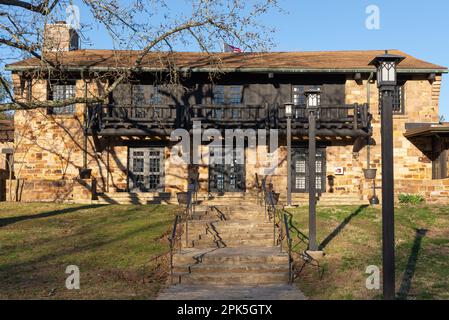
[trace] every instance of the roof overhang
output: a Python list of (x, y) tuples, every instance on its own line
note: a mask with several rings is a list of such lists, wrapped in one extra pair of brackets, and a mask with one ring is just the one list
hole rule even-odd
[(404, 134), (404, 136), (409, 139), (414, 138), (436, 137), (434, 136), (441, 137), (449, 137), (449, 124), (433, 125), (428, 124), (430, 125), (424, 126), (422, 126), (410, 129), (409, 130), (408, 128)]
[[(320, 68), (316, 69), (312, 68), (272, 68), (268, 67), (264, 68), (228, 68), (194, 67), (182, 67), (177, 69), (180, 72), (215, 72), (219, 70), (223, 72), (259, 73), (308, 73), (338, 73), (342, 74), (355, 73), (367, 73), (376, 72), (375, 68), (362, 68), (344, 69)], [(92, 71), (103, 72), (107, 72), (121, 70), (127, 70), (131, 67), (98, 67), (94, 66), (84, 67), (73, 67), (75, 66), (65, 68), (66, 71), (71, 72)], [(444, 73), (448, 73), (449, 69), (399, 69), (396, 72), (404, 74), (418, 74), (435, 73), (439, 74)], [(7, 65), (4, 70), (13, 71), (28, 71), (39, 70), (41, 66), (21, 66)], [(169, 69), (165, 68), (142, 67), (138, 69), (143, 72), (160, 72), (169, 71)]]

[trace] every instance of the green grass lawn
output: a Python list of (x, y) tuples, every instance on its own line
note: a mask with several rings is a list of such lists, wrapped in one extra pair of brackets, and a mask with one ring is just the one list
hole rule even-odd
[[(138, 299), (154, 297), (164, 280), (164, 272), (156, 272), (155, 266), (167, 267), (167, 259), (160, 259), (154, 263), (149, 263), (150, 259), (168, 250), (167, 238), (177, 206), (139, 205), (105, 205), (49, 204), (36, 203), (32, 204), (0, 203), (0, 299), (104, 299), (109, 298)], [(80, 270), (80, 290), (67, 290), (65, 286), (65, 270), (68, 265), (77, 265)]]
[[(167, 261), (162, 259), (150, 264), (150, 259), (168, 250), (167, 235), (178, 207), (172, 206), (105, 205), (101, 206), (36, 203), (32, 204), (0, 203), (0, 299), (107, 299), (139, 299), (154, 298), (166, 278)], [(380, 290), (367, 290), (365, 286), (366, 277), (365, 270), (368, 265), (381, 266), (381, 216), (379, 208), (338, 206), (340, 207), (318, 209), (318, 242), (322, 244), (326, 256), (322, 263), (324, 273), (321, 279), (316, 267), (306, 265), (296, 282), (309, 299), (376, 299), (381, 297)], [(396, 209), (397, 289), (401, 296), (410, 299), (449, 299), (449, 207), (426, 206), (406, 207)], [(81, 273), (81, 290), (67, 290), (65, 286), (67, 265), (78, 265)], [(307, 235), (308, 216), (306, 207), (291, 209), (295, 226)], [(294, 250), (305, 250), (303, 243)], [(155, 269), (158, 264), (161, 268)]]
[[(345, 207), (341, 206), (332, 208), (318, 208), (317, 219), (318, 240), (326, 254), (325, 258), (322, 262), (324, 273), (321, 279), (317, 268), (309, 265), (304, 268), (296, 282), (299, 286), (310, 299), (376, 299), (381, 298), (381, 290), (366, 290), (365, 282), (368, 275), (365, 271), (367, 266), (374, 265), (381, 267), (381, 212), (379, 208), (365, 207)], [(401, 206), (395, 210), (396, 238), (396, 285), (398, 296), (403, 299), (449, 299), (449, 206)], [(301, 207), (296, 209), (288, 209), (293, 215), (294, 223), (302, 233), (308, 234), (308, 207)], [(304, 243), (297, 246), (296, 250), (305, 249)]]

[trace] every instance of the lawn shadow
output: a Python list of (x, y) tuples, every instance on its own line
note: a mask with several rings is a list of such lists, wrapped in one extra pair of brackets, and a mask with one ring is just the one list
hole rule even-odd
[(428, 230), (426, 229), (415, 229), (416, 233), (412, 249), (405, 269), (399, 290), (397, 294), (397, 299), (405, 300), (408, 296), (411, 287), (411, 283), (414, 275), (418, 258), (419, 252), (421, 248), (422, 239), (426, 234)]
[(59, 210), (55, 210), (32, 215), (17, 216), (15, 217), (0, 218), (0, 228), (5, 226), (19, 222), (49, 217), (63, 214), (70, 213), (80, 210), (87, 209), (91, 209), (101, 207), (105, 205), (97, 204), (95, 205), (87, 205), (70, 208), (63, 209)]
[(351, 220), (359, 214), (366, 208), (369, 206), (367, 205), (361, 205), (353, 212), (342, 221), (339, 226), (330, 233), (322, 242), (319, 246), (319, 250), (323, 250), (338, 234), (342, 231)]

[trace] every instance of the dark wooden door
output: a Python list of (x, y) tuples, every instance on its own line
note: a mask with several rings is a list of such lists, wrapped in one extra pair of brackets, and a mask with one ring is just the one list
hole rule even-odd
[[(308, 151), (308, 149), (304, 148), (293, 148), (292, 151), (292, 169), (291, 171), (293, 176), (292, 179), (292, 192), (299, 193), (307, 193), (309, 189)], [(316, 157), (316, 187), (318, 193), (326, 192), (326, 148), (317, 148)]]
[[(210, 152), (209, 177), (209, 190), (212, 192), (241, 192), (245, 191), (245, 161), (244, 150), (241, 150), (241, 154), (234, 148), (228, 148), (230, 149), (223, 148), (221, 155), (216, 149), (212, 148)], [(225, 163), (225, 152), (231, 153), (227, 155), (233, 158), (232, 159), (231, 163)], [(241, 158), (241, 161), (237, 160)]]
[(128, 178), (129, 190), (133, 192), (145, 192), (164, 191), (164, 155), (163, 148), (129, 148), (129, 173)]

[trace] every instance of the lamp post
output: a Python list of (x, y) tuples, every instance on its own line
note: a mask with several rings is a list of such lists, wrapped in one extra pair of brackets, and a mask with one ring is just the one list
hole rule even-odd
[(308, 150), (309, 154), (308, 164), (309, 178), (309, 246), (308, 250), (311, 252), (317, 252), (318, 250), (316, 238), (316, 122), (318, 111), (320, 104), (320, 90), (305, 90), (306, 102), (306, 108), (308, 116), (308, 121), (309, 125), (308, 130), (308, 140), (309, 146)]
[(384, 299), (391, 300), (395, 298), (395, 255), (394, 232), (394, 193), (393, 150), (393, 94), (397, 81), (397, 72), (396, 67), (405, 58), (397, 55), (393, 55), (385, 51), (385, 54), (375, 57), (370, 64), (376, 66), (377, 70), (377, 81), (381, 99), (380, 103), (381, 113), (381, 137), (382, 179), (382, 246), (383, 268), (383, 293)]
[(292, 198), (291, 193), (292, 193), (291, 166), (291, 138), (292, 140), (291, 133), (291, 120), (292, 114), (293, 104), (289, 102), (284, 104), (285, 108), (285, 113), (287, 120), (287, 207), (291, 207), (292, 203), (291, 198)]

